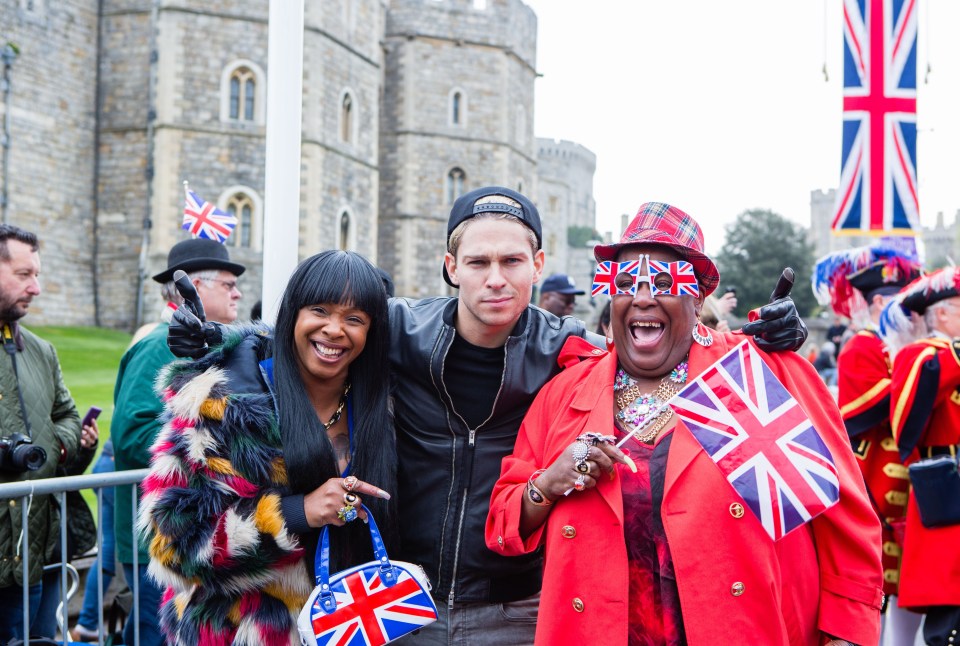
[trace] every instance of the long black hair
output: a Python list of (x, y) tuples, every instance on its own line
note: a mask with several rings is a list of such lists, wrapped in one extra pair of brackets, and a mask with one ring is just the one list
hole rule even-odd
[[(393, 494), (396, 490), (396, 452), (393, 425), (388, 409), (389, 384), (387, 375), (389, 335), (387, 297), (380, 275), (374, 266), (362, 256), (354, 252), (331, 250), (310, 257), (299, 265), (288, 283), (278, 312), (274, 343), (274, 380), (281, 434), (289, 484), (295, 493), (308, 494), (329, 479), (341, 476), (333, 447), (308, 397), (300, 372), (294, 330), (300, 309), (320, 303), (350, 304), (370, 316), (370, 326), (363, 351), (349, 366), (350, 396), (353, 424), (351, 474)], [(333, 567), (343, 568), (369, 559), (371, 555), (369, 531), (361, 522), (353, 522), (340, 529), (333, 526), (331, 535), (337, 546), (331, 553)], [(394, 504), (366, 495), (362, 500), (373, 513), (388, 543), (395, 543), (395, 521)], [(307, 558), (312, 567), (314, 537), (307, 544)]]

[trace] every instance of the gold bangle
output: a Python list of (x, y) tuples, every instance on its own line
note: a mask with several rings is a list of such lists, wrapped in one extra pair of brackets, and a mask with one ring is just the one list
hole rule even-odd
[(532, 474), (528, 480), (526, 488), (526, 497), (534, 506), (541, 507), (550, 507), (554, 502), (548, 498), (534, 483), (535, 479), (544, 473), (545, 469), (539, 469)]

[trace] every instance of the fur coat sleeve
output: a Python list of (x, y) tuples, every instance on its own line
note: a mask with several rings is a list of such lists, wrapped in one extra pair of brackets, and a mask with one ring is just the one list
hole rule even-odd
[[(265, 386), (259, 392), (235, 391), (235, 384), (251, 384), (249, 372), (258, 373), (257, 353), (250, 350), (264, 340), (255, 330), (248, 329), (227, 340), (221, 349), (196, 362), (182, 361), (172, 363), (158, 379), (157, 389), (164, 401), (163, 428), (152, 448), (151, 470), (143, 485), (143, 501), (138, 524), (141, 534), (152, 532), (150, 574), (158, 581), (181, 592), (194, 585), (238, 593), (277, 583), (295, 597), (309, 592), (311, 584), (300, 561), (303, 551), (296, 535), (289, 531), (281, 513), (281, 497), (289, 493), (273, 396)], [(246, 374), (236, 378), (238, 353), (244, 360)], [(289, 578), (300, 570), (304, 573), (291, 587)]]

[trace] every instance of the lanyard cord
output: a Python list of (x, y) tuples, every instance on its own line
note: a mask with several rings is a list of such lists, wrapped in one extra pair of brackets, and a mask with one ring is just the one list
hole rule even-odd
[(4, 324), (3, 329), (3, 345), (6, 352), (10, 355), (13, 368), (19, 402), (24, 425), (26, 431), (26, 435), (32, 439), (31, 429), (19, 380), (16, 357), (17, 351), (16, 344), (13, 338), (9, 324)]

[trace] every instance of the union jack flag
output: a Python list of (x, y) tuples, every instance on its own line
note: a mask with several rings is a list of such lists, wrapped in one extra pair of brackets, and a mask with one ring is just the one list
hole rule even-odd
[(885, 232), (912, 236), (919, 227), (919, 209), (916, 160), (916, 133), (917, 0), (844, 0), (844, 80), (842, 162), (840, 183), (832, 223), (834, 233), (859, 234)]
[(754, 348), (744, 341), (687, 386), (670, 403), (697, 440), (759, 520), (771, 538), (776, 541), (835, 504), (839, 498), (839, 480), (832, 454), (798, 403), (783, 386)]
[[(627, 294), (634, 295), (636, 291), (636, 278), (639, 273), (640, 259), (626, 262), (606, 261), (599, 262), (596, 269), (591, 295), (595, 296), (601, 294), (613, 295), (620, 294)], [(620, 289), (616, 283), (617, 276), (625, 273), (633, 276), (634, 280), (628, 289)]]
[(388, 587), (380, 577), (378, 567), (364, 567), (330, 584), (337, 606), (337, 612), (327, 615), (321, 607), (318, 599), (311, 608), (311, 621), (318, 646), (379, 646), (387, 643), (436, 620), (437, 616), (435, 607), (431, 599), (414, 578), (404, 568), (395, 568), (399, 575), (396, 583)]
[[(681, 295), (698, 296), (699, 288), (692, 264), (686, 261), (664, 262), (656, 261), (648, 258), (648, 263), (650, 278), (651, 292), (652, 296), (663, 295), (672, 295), (677, 296)], [(657, 288), (654, 279), (659, 273), (666, 273), (671, 276), (672, 282), (669, 288), (662, 290)]]
[(238, 222), (236, 217), (219, 209), (214, 205), (205, 201), (187, 187), (185, 182), (186, 199), (182, 229), (190, 231), (193, 238), (206, 238), (224, 244)]

